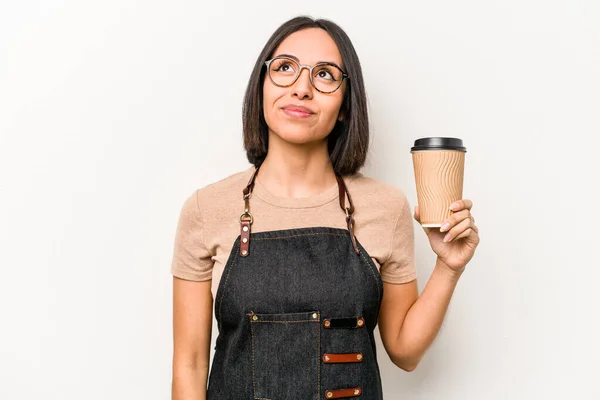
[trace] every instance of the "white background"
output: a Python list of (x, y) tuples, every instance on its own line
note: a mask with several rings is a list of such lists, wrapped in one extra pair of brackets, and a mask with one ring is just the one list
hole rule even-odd
[[(329, 2), (317, 1), (260, 2), (142, 1), (1, 1), (0, 21), (0, 399), (104, 400), (109, 399), (169, 399), (171, 374), (171, 260), (173, 239), (180, 207), (193, 190), (248, 167), (241, 141), (241, 102), (249, 75), (262, 46), (281, 22), (300, 14), (333, 19), (348, 32), (361, 59), (370, 103), (373, 142), (366, 174), (404, 188), (413, 207), (416, 200), (409, 149), (415, 139), (426, 136), (459, 136), (468, 148), (464, 197), (472, 200), (482, 242), (457, 288), (441, 333), (416, 371), (408, 374), (392, 365), (379, 345), (384, 390), (387, 399), (598, 399), (600, 366), (598, 201), (600, 80), (600, 12), (596, 0), (408, 1)], [(421, 228), (415, 223), (419, 285), (423, 288), (436, 259)]]

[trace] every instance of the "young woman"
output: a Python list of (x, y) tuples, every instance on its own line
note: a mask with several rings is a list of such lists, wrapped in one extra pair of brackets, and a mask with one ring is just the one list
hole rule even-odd
[[(299, 17), (286, 22), (273, 34), (260, 54), (250, 78), (243, 107), (244, 144), (251, 168), (195, 191), (183, 205), (177, 231), (172, 268), (174, 279), (174, 323), (173, 400), (226, 399), (269, 399), (273, 400), (350, 398), (383, 399), (374, 335), (377, 323), (386, 352), (395, 365), (407, 371), (413, 371), (438, 333), (454, 288), (480, 241), (470, 210), (473, 202), (461, 199), (453, 205), (454, 213), (443, 229), (424, 228), (438, 259), (424, 291), (418, 296), (414, 258), (414, 231), (410, 206), (403, 190), (360, 174), (369, 144), (367, 105), (360, 63), (351, 41), (340, 27), (329, 21)], [(219, 329), (213, 362), (208, 375), (213, 308)], [(413, 217), (419, 221), (418, 206)]]

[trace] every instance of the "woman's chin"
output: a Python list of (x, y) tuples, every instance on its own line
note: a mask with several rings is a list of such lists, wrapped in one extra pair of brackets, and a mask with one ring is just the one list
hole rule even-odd
[(320, 142), (324, 142), (327, 136), (325, 135), (318, 135), (308, 132), (304, 131), (288, 131), (283, 134), (276, 134), (281, 141), (291, 144), (296, 145), (306, 145), (313, 144)]

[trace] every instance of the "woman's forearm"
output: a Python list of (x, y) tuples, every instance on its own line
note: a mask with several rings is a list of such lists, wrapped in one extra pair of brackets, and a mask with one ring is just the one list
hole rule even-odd
[(172, 400), (206, 400), (207, 390), (206, 392), (208, 373), (208, 367), (197, 368), (183, 366), (185, 367), (177, 367), (173, 368), (172, 393)]
[(462, 272), (454, 271), (438, 259), (429, 280), (421, 294), (409, 310), (401, 327), (398, 336), (398, 352), (401, 356), (402, 360), (395, 360), (396, 364), (407, 370), (414, 370), (437, 335), (440, 329), (453, 293)]

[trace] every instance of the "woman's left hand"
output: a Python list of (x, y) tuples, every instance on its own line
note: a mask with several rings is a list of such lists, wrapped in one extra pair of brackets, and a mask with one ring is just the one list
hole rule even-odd
[[(442, 228), (423, 228), (429, 239), (432, 250), (437, 254), (438, 259), (454, 271), (458, 272), (462, 272), (467, 264), (473, 256), (476, 248), (480, 241), (477, 227), (474, 223), (474, 219), (470, 211), (473, 205), (472, 201), (466, 199), (457, 201), (451, 205), (452, 214), (447, 220), (442, 223)], [(418, 206), (416, 206), (414, 217), (416, 221), (420, 223), (420, 216)]]

